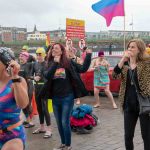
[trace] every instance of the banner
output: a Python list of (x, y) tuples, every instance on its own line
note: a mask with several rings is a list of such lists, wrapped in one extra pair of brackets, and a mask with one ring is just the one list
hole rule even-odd
[(79, 39), (85, 38), (85, 21), (83, 20), (79, 20), (66, 18), (66, 37), (69, 38), (81, 38)]

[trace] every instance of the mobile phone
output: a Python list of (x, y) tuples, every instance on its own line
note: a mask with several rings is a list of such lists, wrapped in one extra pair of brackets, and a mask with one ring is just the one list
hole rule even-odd
[(12, 68), (9, 66), (10, 67), (6, 67), (8, 68), (6, 69), (8, 74), (10, 75), (8, 76), (12, 76), (12, 71), (11, 73), (12, 69), (11, 71)]

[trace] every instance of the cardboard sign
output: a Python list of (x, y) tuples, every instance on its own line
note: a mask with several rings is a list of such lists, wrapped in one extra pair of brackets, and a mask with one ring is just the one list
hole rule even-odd
[(66, 37), (69, 38), (79, 38), (80, 39), (85, 37), (85, 21), (84, 20), (80, 20), (74, 19), (66, 18)]

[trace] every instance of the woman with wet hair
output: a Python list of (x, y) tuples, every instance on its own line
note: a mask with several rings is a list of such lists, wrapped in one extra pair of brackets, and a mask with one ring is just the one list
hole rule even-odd
[(0, 48), (0, 149), (3, 150), (23, 150), (25, 146), (25, 141), (26, 137), (25, 134), (24, 129), (20, 120), (20, 115), (21, 109), (25, 108), (28, 104), (29, 101), (27, 91), (27, 85), (25, 79), (19, 76), (18, 74), (20, 70), (20, 65), (16, 62), (14, 57), (12, 53), (13, 52), (6, 48)]

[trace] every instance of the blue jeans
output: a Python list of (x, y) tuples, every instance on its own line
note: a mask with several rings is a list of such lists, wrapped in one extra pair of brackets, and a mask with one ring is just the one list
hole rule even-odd
[(62, 144), (66, 144), (64, 145), (69, 146), (71, 145), (71, 131), (70, 122), (70, 118), (74, 103), (74, 97), (73, 93), (69, 94), (67, 96), (63, 97), (54, 96), (53, 98), (52, 98), (54, 114), (56, 119), (57, 124), (59, 133), (60, 135)]

